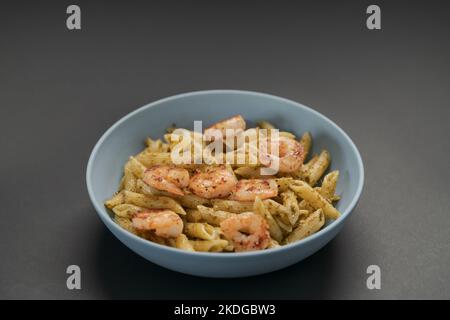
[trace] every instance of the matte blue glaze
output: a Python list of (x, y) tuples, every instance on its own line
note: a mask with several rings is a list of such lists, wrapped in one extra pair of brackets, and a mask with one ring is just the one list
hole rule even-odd
[[(230, 90), (213, 90), (181, 94), (151, 103), (125, 116), (112, 126), (98, 141), (91, 154), (87, 168), (87, 186), (90, 198), (100, 218), (112, 233), (129, 248), (148, 260), (154, 263), (172, 270), (193, 275), (209, 277), (240, 277), (261, 274), (283, 268), (298, 262), (312, 254), (329, 242), (341, 229), (344, 223), (357, 203), (363, 187), (364, 175), (363, 164), (358, 150), (347, 134), (334, 123), (319, 113), (296, 102), (271, 95), (254, 92)], [(203, 120), (205, 126), (239, 113), (252, 124), (260, 120), (268, 120), (281, 129), (300, 135), (306, 131), (310, 131), (313, 137), (313, 152), (320, 152), (324, 147), (330, 151), (332, 159), (331, 168), (340, 170), (340, 178), (337, 189), (342, 198), (337, 205), (342, 214), (340, 218), (308, 238), (280, 248), (244, 253), (210, 253), (188, 252), (156, 244), (138, 237), (126, 231), (113, 222), (110, 212), (102, 205), (118, 188), (124, 165), (130, 155), (135, 154), (144, 148), (143, 140), (147, 137), (161, 137), (168, 126), (174, 123), (179, 127), (192, 128), (194, 120)]]

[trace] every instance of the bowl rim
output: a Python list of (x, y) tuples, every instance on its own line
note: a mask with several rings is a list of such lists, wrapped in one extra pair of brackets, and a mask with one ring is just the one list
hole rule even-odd
[[(201, 90), (177, 94), (151, 102), (130, 112), (122, 117), (106, 130), (96, 143), (90, 154), (86, 171), (86, 180), (87, 188), (90, 200), (100, 218), (106, 225), (110, 231), (114, 233), (112, 229), (146, 246), (155, 250), (163, 250), (191, 257), (211, 257), (225, 259), (229, 259), (243, 257), (249, 257), (271, 254), (277, 252), (288, 251), (307, 244), (339, 227), (347, 218), (356, 206), (360, 198), (364, 184), (364, 165), (359, 151), (354, 143), (344, 130), (326, 116), (315, 110), (298, 102), (271, 94), (245, 90), (225, 89), (216, 89), (212, 90)], [(345, 211), (341, 211), (341, 217), (307, 238), (285, 245), (264, 250), (244, 252), (217, 253), (215, 252), (192, 252), (158, 244), (140, 237), (132, 233), (127, 231), (115, 223), (102, 204), (98, 204), (95, 199), (91, 180), (93, 167), (98, 151), (103, 143), (117, 127), (135, 115), (160, 104), (173, 100), (200, 95), (214, 95), (216, 94), (241, 94), (272, 99), (287, 103), (321, 118), (331, 126), (335, 128), (345, 139), (350, 146), (356, 157), (357, 163), (357, 171), (359, 175), (356, 191)]]

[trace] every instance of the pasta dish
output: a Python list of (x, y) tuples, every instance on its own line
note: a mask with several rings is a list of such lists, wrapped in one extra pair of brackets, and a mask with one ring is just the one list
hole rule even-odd
[(124, 167), (123, 176), (116, 194), (104, 203), (113, 212), (116, 223), (133, 234), (159, 244), (189, 251), (214, 252), (238, 252), (270, 249), (304, 239), (320, 230), (327, 220), (339, 219), (340, 214), (333, 204), (341, 198), (335, 193), (340, 171), (327, 172), (331, 161), (330, 154), (326, 149), (317, 154), (311, 154), (312, 136), (306, 131), (300, 138), (289, 132), (280, 131), (271, 123), (263, 121), (252, 128), (247, 128), (247, 123), (242, 116), (238, 115), (219, 122), (203, 131), (169, 127), (163, 139), (146, 138), (146, 148), (136, 155), (130, 157)]

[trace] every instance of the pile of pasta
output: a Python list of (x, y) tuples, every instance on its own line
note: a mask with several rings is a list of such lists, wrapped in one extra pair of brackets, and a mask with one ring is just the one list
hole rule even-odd
[[(147, 138), (145, 150), (130, 158), (124, 167), (124, 173), (118, 192), (110, 199), (105, 202), (105, 206), (113, 211), (116, 223), (126, 230), (148, 240), (164, 245), (190, 251), (215, 252), (234, 252), (233, 244), (225, 238), (219, 224), (231, 216), (247, 212), (253, 212), (263, 217), (267, 222), (271, 239), (268, 248), (273, 248), (303, 239), (319, 231), (324, 225), (327, 219), (336, 219), (341, 215), (333, 204), (341, 198), (335, 194), (340, 171), (333, 171), (325, 174), (330, 164), (330, 153), (324, 150), (307, 158), (311, 150), (312, 140), (310, 133), (306, 132), (298, 140), (302, 145), (307, 160), (298, 171), (290, 174), (280, 173), (273, 177), (278, 186), (278, 196), (263, 200), (257, 197), (254, 202), (243, 202), (227, 199), (205, 199), (187, 191), (182, 197), (155, 189), (143, 182), (142, 177), (146, 169), (158, 165), (173, 165), (170, 153), (174, 145), (169, 134), (164, 135), (164, 140)], [(133, 228), (132, 216), (147, 209), (168, 209), (178, 214), (182, 219), (184, 225), (182, 234), (176, 238), (162, 238), (151, 232), (141, 232)], [(264, 178), (260, 173), (258, 165), (241, 164), (229, 166), (238, 179)], [(200, 164), (188, 164), (180, 166), (193, 172)], [(258, 127), (268, 129), (275, 128), (271, 123), (261, 122)], [(280, 135), (296, 138), (294, 134), (280, 131)], [(172, 132), (175, 128), (169, 128), (168, 133)]]

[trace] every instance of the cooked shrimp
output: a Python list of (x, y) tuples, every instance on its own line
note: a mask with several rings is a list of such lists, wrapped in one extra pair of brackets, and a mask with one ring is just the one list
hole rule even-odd
[(285, 137), (280, 137), (279, 142), (279, 152), (280, 160), (279, 171), (285, 173), (294, 172), (300, 169), (301, 165), (303, 164), (304, 156), (304, 151), (302, 146), (299, 142), (294, 139), (289, 138)]
[(271, 179), (243, 179), (239, 180), (230, 198), (234, 200), (241, 201), (254, 201), (256, 197), (263, 199), (271, 198), (277, 196), (278, 192), (278, 186), (275, 180)]
[(135, 229), (139, 231), (154, 231), (156, 235), (166, 238), (174, 238), (178, 236), (182, 233), (183, 229), (183, 222), (181, 218), (174, 212), (170, 210), (162, 209), (149, 209), (142, 212), (136, 213), (132, 219), (132, 224)]
[(233, 190), (237, 183), (237, 179), (232, 171), (227, 169), (225, 166), (218, 166), (216, 167), (207, 167), (204, 171), (200, 171), (193, 175), (190, 180), (189, 187), (193, 193), (200, 197), (209, 199), (214, 198), (220, 198), (228, 196)]
[[(299, 142), (294, 139), (283, 136), (280, 136), (278, 140), (277, 140), (279, 147), (278, 146), (279, 152), (278, 156), (279, 166), (279, 172), (284, 173), (289, 173), (298, 171), (303, 163), (305, 155), (303, 147), (300, 142)], [(262, 154), (261, 158), (261, 162), (266, 166), (271, 166), (273, 160), (274, 162), (275, 155), (271, 154)]]
[(269, 227), (265, 219), (258, 215), (252, 212), (245, 212), (231, 217), (221, 222), (220, 226), (226, 238), (234, 244), (235, 251), (244, 251), (259, 250), (267, 248), (270, 243)]
[(181, 188), (186, 188), (189, 184), (189, 173), (186, 169), (173, 167), (169, 166), (155, 166), (150, 168), (145, 171), (142, 179), (145, 183), (159, 190), (166, 191), (173, 194), (183, 196), (184, 194)]
[(204, 134), (206, 135), (210, 135), (215, 130), (221, 130), (223, 135), (225, 134), (225, 129), (229, 129), (240, 130), (244, 131), (246, 127), (246, 123), (242, 116), (241, 115), (237, 115), (230, 118), (221, 121), (217, 123), (216, 123), (205, 130)]

